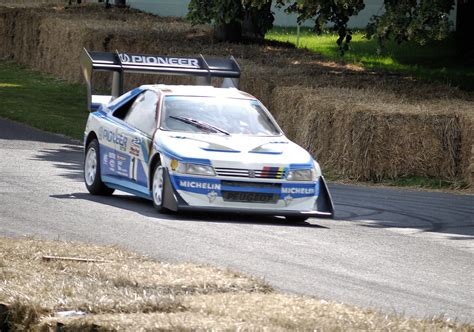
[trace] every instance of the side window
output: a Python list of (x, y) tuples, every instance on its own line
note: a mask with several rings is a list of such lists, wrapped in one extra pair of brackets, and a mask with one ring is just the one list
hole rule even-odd
[(158, 96), (155, 92), (148, 90), (137, 97), (131, 107), (124, 119), (124, 121), (134, 127), (150, 136), (152, 135), (154, 130), (156, 127), (156, 112), (157, 108)]

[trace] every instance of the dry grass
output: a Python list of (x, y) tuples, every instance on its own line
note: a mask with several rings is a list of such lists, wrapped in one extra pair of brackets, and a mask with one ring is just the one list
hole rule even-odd
[[(386, 315), (373, 311), (307, 297), (279, 294), (261, 280), (230, 271), (189, 264), (170, 264), (160, 263), (116, 247), (104, 247), (88, 244), (40, 241), (31, 239), (18, 239), (0, 238), (0, 245), (0, 303), (8, 304), (8, 322), (12, 330), (54, 330), (58, 325), (65, 331), (155, 330), (160, 329), (187, 330), (234, 330), (238, 329), (291, 330), (355, 330), (469, 330), (473, 327), (439, 319), (417, 320), (395, 315)], [(67, 256), (105, 260), (101, 263), (61, 261), (43, 261), (43, 255)], [(85, 312), (86, 316), (66, 318), (57, 317), (57, 311), (76, 310)]]
[(41, 7), (45, 5), (63, 5), (65, 4), (67, 0), (0, 0), (0, 5), (10, 7), (18, 7), (22, 8), (29, 7)]
[[(181, 20), (161, 18), (127, 9), (106, 9), (91, 5), (66, 7), (59, 6), (25, 9), (0, 8), (0, 58), (6, 57), (69, 81), (82, 82), (79, 66), (79, 56), (83, 47), (99, 51), (125, 50), (131, 52), (158, 54), (226, 56), (232, 54), (237, 58), (243, 69), (241, 87), (262, 100), (278, 118), (291, 139), (310, 149), (324, 166), (340, 177), (364, 180), (377, 180), (402, 176), (432, 176), (451, 181), (462, 181), (470, 185), (474, 180), (474, 97), (455, 88), (438, 83), (420, 82), (410, 77), (392, 73), (367, 71), (355, 65), (328, 61), (317, 54), (275, 43), (253, 44), (213, 43), (210, 28), (203, 26), (192, 26)], [(154, 82), (180, 84), (193, 82), (190, 78), (129, 75), (126, 80), (126, 87), (130, 88), (140, 84)], [(106, 75), (97, 75), (95, 84), (100, 88), (108, 87)]]
[[(271, 287), (259, 280), (244, 276), (234, 272), (221, 270), (209, 267), (186, 264), (175, 265), (160, 263), (115, 247), (104, 247), (68, 243), (7, 239), (1, 238), (0, 245), (2, 255), (0, 271), (0, 303), (8, 303), (11, 311), (10, 318), (16, 325), (16, 329), (30, 328), (39, 322), (40, 318), (47, 316), (59, 311), (76, 310), (84, 311), (90, 314), (147, 313), (162, 313), (181, 312), (187, 310), (182, 303), (182, 297), (204, 294), (236, 292), (261, 293), (271, 292)], [(43, 255), (66, 256), (100, 259), (107, 261), (103, 263), (89, 263), (65, 261), (60, 260), (48, 262), (42, 259)]]

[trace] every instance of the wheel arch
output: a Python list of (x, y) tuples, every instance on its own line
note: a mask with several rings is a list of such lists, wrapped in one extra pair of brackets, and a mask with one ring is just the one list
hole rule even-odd
[(152, 187), (153, 177), (153, 171), (157, 164), (162, 163), (160, 152), (159, 154), (158, 152), (154, 154), (149, 165), (149, 172), (150, 176), (148, 178), (148, 187), (150, 191)]
[(90, 131), (85, 141), (84, 147), (86, 151), (88, 145), (95, 139), (98, 141), (98, 137), (94, 131)]

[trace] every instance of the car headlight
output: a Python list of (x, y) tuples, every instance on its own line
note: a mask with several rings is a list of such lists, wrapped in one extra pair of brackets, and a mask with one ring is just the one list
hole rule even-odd
[(313, 169), (298, 169), (294, 170), (289, 171), (287, 176), (287, 180), (292, 181), (313, 181), (315, 176), (315, 170)]
[(212, 166), (200, 164), (188, 163), (183, 163), (179, 162), (177, 166), (172, 169), (177, 172), (185, 174), (199, 175), (208, 176), (215, 176), (215, 172)]
[(292, 181), (317, 181), (318, 179), (321, 175), (321, 170), (319, 164), (315, 161), (314, 160), (313, 165), (314, 167), (310, 169), (300, 169), (290, 170), (287, 175), (287, 180)]

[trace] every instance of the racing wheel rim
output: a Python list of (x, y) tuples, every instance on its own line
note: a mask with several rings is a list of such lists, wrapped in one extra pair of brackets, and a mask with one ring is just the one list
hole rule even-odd
[(87, 185), (92, 186), (94, 182), (96, 177), (97, 167), (97, 158), (95, 149), (92, 146), (88, 151), (86, 156), (85, 167), (85, 178)]
[(163, 197), (163, 186), (164, 182), (163, 175), (163, 169), (160, 165), (160, 167), (158, 167), (154, 173), (153, 182), (153, 197), (154, 201), (157, 206), (161, 206)]

